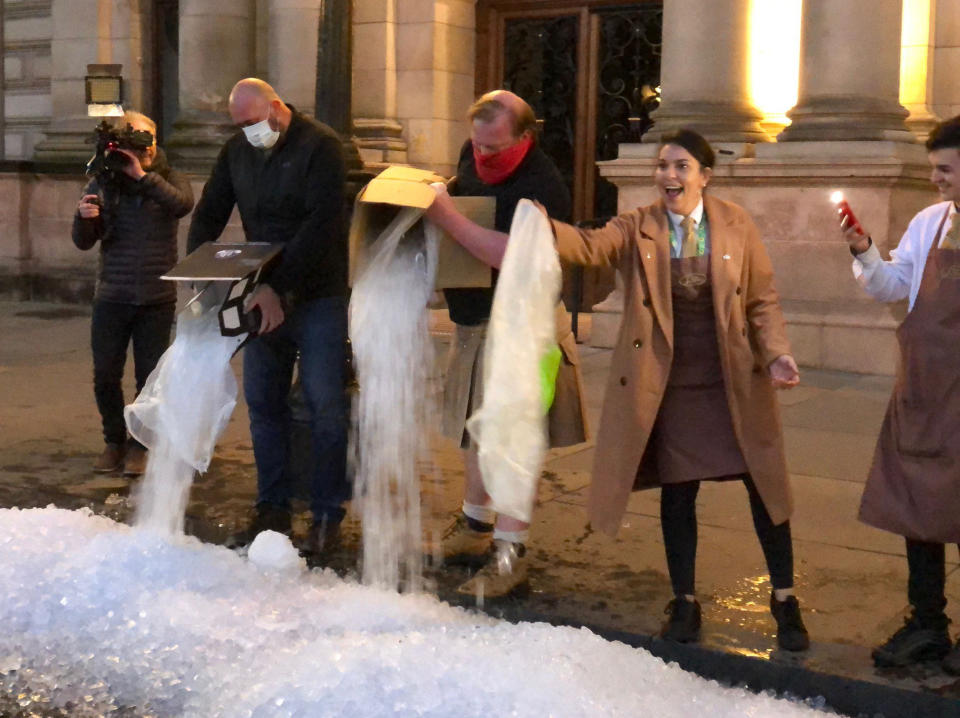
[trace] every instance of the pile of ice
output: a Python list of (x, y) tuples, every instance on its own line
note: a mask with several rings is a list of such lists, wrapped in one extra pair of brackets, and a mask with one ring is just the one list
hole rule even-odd
[(709, 683), (627, 645), (608, 642), (587, 631), (536, 624), (512, 625), (449, 607), (424, 594), (401, 595), (341, 580), (329, 572), (290, 570), (289, 553), (274, 544), (258, 566), (225, 549), (186, 538), (172, 540), (81, 511), (0, 509), (0, 702), (17, 702), (25, 715), (44, 714), (57, 706), (70, 716), (299, 716), (560, 716), (774, 716), (782, 718), (819, 715), (814, 709)]

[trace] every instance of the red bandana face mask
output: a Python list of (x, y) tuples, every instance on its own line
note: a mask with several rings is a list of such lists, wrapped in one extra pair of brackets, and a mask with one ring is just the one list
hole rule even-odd
[(501, 183), (511, 176), (523, 160), (533, 144), (532, 138), (527, 136), (515, 145), (494, 153), (480, 154), (475, 144), (473, 150), (476, 173), (483, 183), (493, 185)]

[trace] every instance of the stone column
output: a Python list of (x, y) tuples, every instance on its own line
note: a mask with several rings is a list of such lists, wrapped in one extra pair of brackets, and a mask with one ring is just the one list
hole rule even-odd
[(352, 59), (353, 104), (352, 109), (353, 132), (363, 161), (372, 168), (384, 167), (391, 162), (407, 162), (407, 145), (402, 135), (403, 127), (397, 119), (397, 0), (355, 0), (353, 4), (352, 27), (353, 36)]
[(901, 46), (901, 0), (805, 0), (803, 5), (801, 61), (798, 104), (787, 113), (793, 123), (778, 136), (780, 141), (829, 140), (833, 141), (870, 140), (916, 141), (903, 122), (909, 113), (899, 104), (899, 69)]
[(52, 121), (45, 133), (45, 138), (35, 148), (34, 158), (38, 161), (75, 164), (86, 161), (92, 155), (92, 147), (88, 141), (97, 119), (86, 116), (84, 78), (89, 63), (122, 63), (124, 76), (123, 99), (125, 106), (141, 108), (144, 96), (143, 54), (145, 50), (142, 40), (143, 15), (140, 0), (97, 0), (87, 12), (77, 12), (76, 3), (67, 0), (55, 0), (52, 7), (53, 36), (51, 43), (52, 67), (51, 85)]
[(924, 142), (938, 120), (931, 107), (933, 93), (935, 33), (933, 20), (935, 16), (936, 0), (903, 0), (901, 61), (900, 66), (900, 101), (909, 113), (906, 124), (920, 142)]
[(267, 76), (279, 95), (302, 112), (311, 116), (315, 114), (317, 66), (317, 54), (312, 48), (317, 48), (319, 22), (321, 7), (325, 4), (324, 0), (269, 0)]
[(229, 92), (237, 81), (254, 73), (255, 63), (255, 18), (256, 0), (219, 0), (215, 3), (204, 0), (179, 0), (179, 113), (167, 147), (178, 168), (202, 172), (209, 169), (226, 139), (235, 131), (227, 110)]
[(665, 0), (663, 19), (663, 47), (661, 69), (662, 104), (653, 115), (656, 124), (644, 137), (644, 141), (657, 142), (663, 134), (685, 126), (695, 129), (714, 142), (764, 142), (769, 140), (761, 125), (762, 115), (750, 102), (748, 81), (749, 21), (750, 0)]

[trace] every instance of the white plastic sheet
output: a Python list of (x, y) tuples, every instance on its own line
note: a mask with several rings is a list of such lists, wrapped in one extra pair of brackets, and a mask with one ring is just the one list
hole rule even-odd
[(211, 301), (195, 300), (178, 314), (175, 341), (162, 356), (138, 397), (124, 411), (128, 429), (135, 438), (149, 448), (153, 448), (162, 436), (169, 441), (179, 459), (201, 472), (206, 470), (212, 458), (215, 442), (226, 426), (236, 403), (237, 384), (228, 361), (246, 336), (221, 337), (217, 315), (220, 301)]
[(510, 231), (510, 238), (501, 268), (491, 313), (484, 357), (484, 388), (482, 404), (468, 420), (467, 427), (478, 446), (480, 467), (485, 487), (497, 512), (524, 521), (530, 521), (541, 464), (547, 448), (546, 418), (543, 411), (540, 376), (541, 359), (555, 343), (555, 307), (561, 284), (561, 271), (548, 221), (532, 202), (522, 199), (516, 209)]

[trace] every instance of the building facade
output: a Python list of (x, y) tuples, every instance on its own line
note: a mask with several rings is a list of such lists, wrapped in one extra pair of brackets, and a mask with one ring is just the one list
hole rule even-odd
[[(468, 129), (463, 113), (477, 93), (499, 86), (509, 86), (530, 101), (542, 121), (541, 140), (566, 176), (575, 200), (575, 219), (585, 220), (651, 201), (655, 140), (673, 127), (695, 126), (723, 150), (712, 192), (745, 205), (757, 220), (773, 259), (798, 358), (807, 365), (862, 371), (892, 372), (895, 353), (892, 333), (902, 309), (878, 306), (861, 295), (849, 276), (849, 257), (836, 232), (829, 192), (842, 189), (882, 249), (894, 246), (913, 212), (934, 200), (921, 141), (935, 120), (960, 114), (960, 2), (943, 0), (352, 0), (2, 0), (3, 84), (0, 141), (0, 282), (21, 296), (81, 297), (88, 290), (96, 257), (76, 252), (68, 238), (93, 122), (86, 114), (82, 81), (89, 63), (122, 63), (126, 104), (159, 120), (161, 139), (176, 165), (194, 173), (198, 191), (215, 152), (230, 131), (226, 97), (237, 78), (253, 75), (268, 79), (288, 102), (327, 121), (351, 139), (362, 162), (372, 170), (398, 161), (451, 174)], [(610, 344), (620, 318), (616, 290), (594, 314), (594, 343)], [(587, 308), (601, 301), (614, 286), (613, 276), (590, 272), (578, 280), (580, 303)]]

